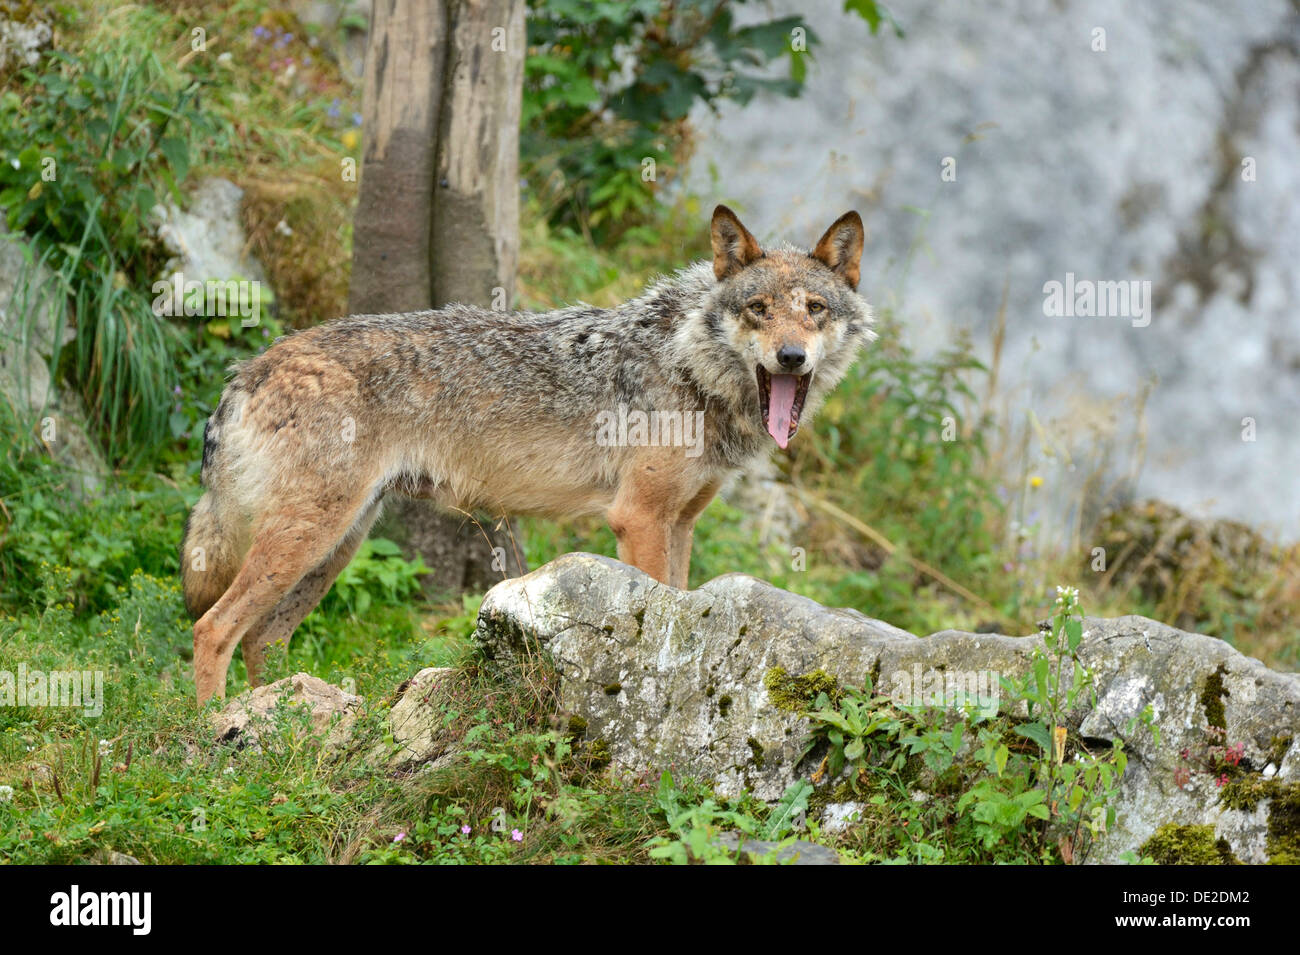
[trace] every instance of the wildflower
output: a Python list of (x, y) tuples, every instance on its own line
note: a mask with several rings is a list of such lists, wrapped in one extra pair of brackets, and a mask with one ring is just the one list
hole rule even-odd
[(363, 121), (362, 116), (359, 112), (353, 112), (352, 117), (352, 121), (354, 126), (361, 126)]
[(405, 840), (407, 834), (403, 831), (396, 834), (393, 838), (392, 843), (399, 843)]
[(336, 97), (332, 102), (326, 113), (330, 119), (337, 120), (341, 113), (340, 102)]
[(1032, 475), (1029, 482), (1032, 488), (1037, 488), (1043, 486), (1044, 480), (1040, 475)]
[(255, 37), (259, 39), (263, 39), (271, 35), (269, 30), (263, 26), (259, 25), (254, 28), (252, 32)]
[(462, 835), (468, 836), (472, 830), (470, 826), (468, 824), (461, 826), (461, 830)]
[(8, 802), (12, 801), (14, 793), (13, 787), (8, 785), (0, 785), (0, 802)]
[(523, 838), (523, 835), (521, 831), (517, 829), (513, 829), (511, 833), (511, 837), (513, 841), (517, 842), (521, 842)]

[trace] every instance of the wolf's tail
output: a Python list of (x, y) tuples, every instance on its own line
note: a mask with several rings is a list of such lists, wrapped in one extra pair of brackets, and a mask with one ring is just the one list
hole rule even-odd
[(224, 594), (238, 572), (244, 556), (237, 543), (240, 536), (220, 512), (218, 495), (209, 489), (200, 498), (188, 518), (181, 552), (183, 590), (186, 607), (192, 618), (197, 620)]

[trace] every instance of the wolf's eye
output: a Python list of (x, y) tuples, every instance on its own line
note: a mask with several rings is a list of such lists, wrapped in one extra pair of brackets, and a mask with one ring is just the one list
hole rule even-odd
[(807, 311), (811, 314), (817, 314), (825, 311), (826, 307), (822, 302), (814, 301), (807, 304)]
[(749, 302), (748, 306), (747, 306), (752, 313), (758, 317), (763, 317), (766, 313), (766, 306), (764, 302), (760, 301)]

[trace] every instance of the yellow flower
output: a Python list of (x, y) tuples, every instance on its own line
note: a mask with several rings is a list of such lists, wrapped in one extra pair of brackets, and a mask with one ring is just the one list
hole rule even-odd
[(1037, 474), (1030, 477), (1030, 486), (1033, 488), (1041, 487), (1044, 482), (1043, 478)]
[(353, 151), (359, 143), (360, 139), (359, 133), (355, 130), (348, 130), (342, 134), (341, 139), (343, 145), (349, 152)]

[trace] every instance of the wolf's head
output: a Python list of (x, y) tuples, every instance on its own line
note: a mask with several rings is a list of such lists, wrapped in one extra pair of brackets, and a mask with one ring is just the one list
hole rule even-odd
[(864, 242), (863, 222), (857, 212), (847, 212), (832, 224), (810, 253), (787, 245), (764, 251), (731, 209), (719, 204), (712, 217), (713, 272), (719, 284), (714, 295), (715, 334), (725, 339), (756, 393), (764, 427), (780, 447), (785, 448), (797, 430), (805, 409), (810, 413), (851, 364), (859, 346), (870, 340), (870, 309), (856, 291)]

